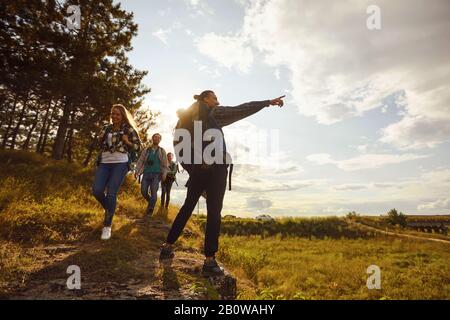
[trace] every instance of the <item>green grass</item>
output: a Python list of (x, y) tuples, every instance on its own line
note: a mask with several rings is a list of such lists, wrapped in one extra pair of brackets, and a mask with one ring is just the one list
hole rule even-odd
[[(388, 238), (361, 239), (357, 240), (349, 239), (310, 240), (296, 237), (282, 239), (281, 237), (262, 238), (258, 236), (223, 236), (221, 240), (219, 259), (241, 278), (251, 280), (252, 285), (239, 286), (239, 298), (252, 299), (424, 299), (450, 299), (450, 247), (446, 244)], [(373, 263), (381, 268), (381, 290), (369, 290), (366, 285), (367, 278), (366, 269)]]
[[(145, 207), (135, 179), (128, 176), (119, 194), (118, 207), (113, 226), (113, 239), (100, 245), (99, 235), (102, 227), (103, 211), (91, 194), (93, 169), (50, 159), (31, 153), (13, 151), (0, 151), (0, 295), (9, 296), (6, 287), (26, 284), (31, 277), (50, 278), (57, 274), (65, 275), (65, 268), (71, 264), (83, 265), (85, 280), (101, 282), (112, 280), (120, 282), (130, 279), (153, 278), (175, 288), (180, 283), (189, 284), (193, 292), (204, 291), (210, 298), (217, 298), (217, 293), (202, 280), (181, 272), (165, 272), (155, 269), (142, 270), (138, 259), (155, 259), (147, 256), (149, 252), (155, 252), (165, 236), (164, 230), (150, 231), (135, 224), (134, 219), (141, 217)], [(345, 218), (328, 217), (324, 218), (286, 218), (271, 222), (258, 222), (248, 219), (227, 219), (223, 221), (218, 258), (238, 279), (239, 299), (450, 299), (450, 252), (448, 244), (406, 239), (387, 238), (348, 223)], [(176, 245), (186, 255), (193, 250), (202, 251), (204, 235), (202, 229), (205, 220), (201, 217), (195, 217), (187, 224), (188, 231)], [(83, 248), (63, 261), (49, 263), (39, 250), (42, 246), (67, 244)], [(374, 264), (381, 268), (381, 290), (367, 290), (367, 267)], [(167, 216), (157, 217), (167, 222), (172, 220), (179, 208), (171, 207)]]

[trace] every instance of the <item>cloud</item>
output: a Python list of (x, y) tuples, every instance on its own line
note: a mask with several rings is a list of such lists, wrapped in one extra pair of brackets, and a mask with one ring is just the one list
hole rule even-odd
[(201, 0), (185, 0), (185, 3), (190, 11), (189, 17), (193, 18), (204, 17), (208, 17), (214, 15), (214, 10), (208, 5), (207, 1)]
[(330, 155), (325, 153), (320, 153), (322, 154), (316, 154), (308, 155), (306, 158), (307, 160), (315, 163), (319, 165), (322, 165), (335, 163), (335, 161), (331, 159), (331, 157)]
[(423, 116), (415, 116), (415, 117), (407, 115), (400, 121), (390, 125), (382, 130), (382, 137), (379, 141), (391, 144), (401, 149), (409, 149), (432, 148), (443, 142), (450, 141), (450, 119), (443, 119), (445, 118), (436, 119)]
[(367, 189), (368, 187), (368, 185), (362, 184), (345, 184), (341, 185), (337, 185), (333, 187), (335, 188), (333, 189), (341, 191), (350, 190), (360, 190)]
[[(448, 58), (450, 43), (448, 38), (450, 6), (446, 0), (434, 1), (432, 5), (423, 0), (409, 1), (378, 1), (382, 16), (382, 29), (377, 31), (368, 30), (365, 23), (367, 18), (366, 9), (373, 2), (369, 1), (348, 1), (330, 4), (316, 1), (274, 0), (251, 2), (247, 8), (242, 34), (248, 35), (255, 47), (265, 54), (265, 61), (274, 66), (284, 65), (292, 71), (291, 83), (293, 87), (292, 93), (301, 113), (308, 116), (314, 116), (320, 123), (329, 124), (351, 117), (359, 115), (373, 108), (382, 107), (381, 100), (399, 90), (404, 90), (408, 99), (408, 106), (413, 114), (444, 114), (446, 118), (450, 118), (448, 110), (450, 99), (448, 92), (450, 79), (444, 75), (449, 73), (450, 63)], [(325, 11), (334, 13), (324, 18)]]
[(434, 201), (419, 205), (418, 208), (418, 210), (424, 210), (443, 209), (450, 209), (450, 198), (442, 198), (444, 199), (439, 199)]
[(291, 183), (287, 183), (271, 182), (267, 180), (259, 179), (259, 181), (253, 184), (249, 184), (247, 180), (245, 184), (243, 181), (237, 182), (233, 188), (233, 190), (243, 193), (259, 193), (280, 192), (294, 191), (314, 186), (316, 183), (309, 181), (298, 181)]
[[(366, 27), (367, 7), (374, 2), (370, 0), (351, 0), (335, 2), (327, 2), (308, 0), (263, 0), (249, 1), (239, 0), (245, 11), (242, 28), (234, 34), (228, 35), (209, 34), (202, 39), (204, 54), (229, 67), (234, 66), (239, 70), (248, 70), (253, 60), (253, 50), (262, 53), (264, 62), (275, 68), (284, 67), (290, 72), (290, 78), (292, 99), (301, 114), (315, 118), (320, 124), (332, 124), (353, 117), (360, 116), (369, 110), (376, 108), (387, 111), (383, 99), (397, 92), (403, 92), (403, 101), (396, 101), (399, 107), (406, 108), (401, 112), (405, 118), (385, 129), (382, 141), (399, 146), (432, 147), (450, 139), (449, 124), (444, 120), (450, 120), (450, 40), (447, 33), (450, 28), (450, 6), (447, 0), (436, 0), (432, 2), (422, 0), (376, 1), (381, 10), (381, 30), (370, 30)], [(419, 134), (411, 131), (402, 134), (401, 129), (408, 125), (425, 130), (431, 126), (435, 127), (436, 134), (426, 133), (415, 140)]]
[(404, 187), (405, 187), (405, 183), (373, 183), (373, 187), (383, 189), (392, 188), (396, 188), (400, 189)]
[(283, 168), (279, 168), (281, 169), (275, 171), (276, 174), (283, 175), (291, 175), (303, 173), (305, 170), (299, 165), (294, 165)]
[(244, 73), (248, 72), (250, 67), (253, 62), (253, 53), (251, 49), (245, 45), (246, 39), (240, 36), (231, 36), (227, 35), (221, 36), (214, 33), (208, 33), (203, 36), (195, 39), (194, 43), (198, 50), (204, 55), (205, 55), (219, 63), (220, 65), (230, 69), (234, 68), (239, 71)]
[(424, 182), (427, 182), (439, 184), (446, 185), (450, 184), (450, 169), (448, 168), (441, 168), (435, 170), (429, 171), (421, 174), (420, 180)]
[(175, 30), (182, 28), (182, 24), (178, 21), (174, 21), (171, 26), (165, 29), (161, 28), (153, 32), (152, 31), (152, 36), (156, 37), (158, 39), (166, 45), (170, 44), (169, 43), (168, 40), (168, 36)]
[(268, 209), (268, 208), (272, 207), (272, 201), (268, 199), (257, 197), (248, 197), (246, 203), (247, 203), (247, 207), (258, 210)]
[(368, 144), (362, 144), (364, 145), (359, 145), (356, 147), (359, 151), (364, 152), (366, 152), (369, 146)]
[(275, 78), (278, 80), (280, 80), (280, 70), (279, 69), (275, 69), (274, 74)]
[(161, 28), (151, 34), (158, 39), (166, 45), (168, 45), (168, 36), (172, 31), (172, 29), (171, 28), (167, 29), (163, 29)]
[(333, 160), (329, 154), (313, 154), (306, 157), (307, 160), (320, 165), (331, 164), (335, 165), (340, 169), (346, 171), (353, 171), (367, 169), (378, 168), (390, 164), (396, 164), (401, 163), (406, 161), (410, 161), (429, 157), (429, 155), (409, 154), (396, 155), (394, 154), (365, 154), (354, 157), (349, 159), (343, 160)]

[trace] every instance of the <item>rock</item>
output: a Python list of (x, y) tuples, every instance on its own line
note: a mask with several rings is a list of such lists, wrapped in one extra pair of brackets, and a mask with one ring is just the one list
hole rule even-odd
[(237, 295), (237, 283), (236, 279), (232, 275), (225, 271), (225, 273), (223, 276), (219, 276), (209, 277), (209, 281), (214, 287), (220, 295), (221, 299), (226, 300), (235, 300)]

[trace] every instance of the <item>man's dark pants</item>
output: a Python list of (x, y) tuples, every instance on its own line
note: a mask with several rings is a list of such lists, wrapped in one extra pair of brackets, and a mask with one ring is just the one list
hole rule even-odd
[(167, 176), (166, 181), (162, 182), (161, 185), (162, 190), (161, 197), (161, 205), (167, 207), (168, 207), (170, 200), (170, 195), (172, 186), (175, 180), (174, 181), (172, 177)]
[(188, 187), (187, 194), (185, 201), (173, 223), (167, 238), (167, 243), (173, 244), (181, 234), (197, 203), (203, 191), (206, 191), (207, 197), (206, 201), (207, 207), (207, 221), (205, 235), (204, 252), (206, 257), (210, 257), (214, 256), (218, 249), (218, 240), (220, 232), (221, 218), (221, 213), (227, 180), (227, 165), (213, 164), (207, 169), (202, 169), (199, 165), (195, 165), (190, 175), (190, 179)]

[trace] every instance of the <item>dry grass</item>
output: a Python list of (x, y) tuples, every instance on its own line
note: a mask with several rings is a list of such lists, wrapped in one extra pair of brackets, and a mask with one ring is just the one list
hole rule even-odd
[[(223, 236), (221, 242), (220, 259), (240, 277), (244, 277), (253, 281), (254, 288), (246, 286), (240, 290), (240, 297), (248, 299), (415, 299), (450, 299), (450, 250), (447, 244), (389, 238), (385, 239), (376, 238), (372, 239), (312, 240), (297, 237), (287, 238), (275, 237), (262, 239), (258, 236), (240, 237)], [(381, 290), (369, 290), (366, 285), (367, 278), (366, 269), (373, 263), (381, 268)]]
[[(447, 244), (404, 239), (382, 238), (350, 226), (343, 219), (327, 218), (304, 220), (283, 219), (274, 224), (259, 223), (251, 225), (252, 221), (230, 222), (224, 221), (223, 230), (227, 234), (222, 235), (218, 259), (238, 277), (239, 298), (256, 299), (450, 299), (450, 250)], [(5, 287), (26, 283), (31, 276), (50, 277), (56, 273), (63, 274), (68, 263), (82, 265), (90, 281), (103, 281), (113, 279), (119, 282), (131, 278), (146, 278), (159, 277), (158, 270), (144, 270), (138, 266), (140, 259), (150, 259), (149, 252), (155, 252), (165, 236), (164, 230), (150, 230), (136, 223), (144, 211), (145, 204), (140, 195), (138, 184), (129, 176), (119, 194), (118, 208), (113, 227), (113, 238), (105, 243), (100, 243), (99, 236), (103, 219), (103, 210), (90, 193), (94, 169), (51, 160), (32, 153), (0, 151), (0, 295), (5, 295)], [(188, 224), (188, 229), (177, 245), (186, 253), (202, 251), (203, 244), (202, 219), (194, 217)], [(46, 261), (39, 248), (55, 244), (69, 244), (82, 248), (65, 261), (54, 263)], [(382, 290), (368, 290), (366, 286), (366, 268), (373, 263), (382, 269)], [(192, 282), (192, 290), (203, 290), (205, 283), (179, 272), (179, 281)], [(168, 213), (157, 213), (155, 218), (167, 222), (172, 221), (179, 208), (170, 207)], [(252, 235), (262, 230), (264, 237)]]
[[(164, 230), (150, 230), (148, 226), (139, 223), (147, 206), (140, 193), (138, 183), (129, 175), (119, 193), (118, 205), (113, 225), (113, 236), (109, 242), (101, 242), (99, 238), (103, 221), (103, 210), (91, 194), (91, 187), (94, 175), (93, 168), (86, 168), (61, 161), (54, 161), (36, 154), (17, 151), (0, 151), (0, 293), (12, 286), (24, 285), (31, 277), (45, 278), (57, 274), (64, 274), (68, 264), (83, 265), (83, 272), (88, 275), (90, 281), (121, 280), (128, 278), (148, 278), (154, 276), (154, 270), (141, 271), (142, 266), (135, 266), (135, 260), (152, 252), (157, 252), (166, 235)], [(61, 244), (84, 248), (71, 255), (69, 261), (58, 262), (45, 260), (42, 248)], [(172, 221), (179, 208), (170, 206), (168, 212), (160, 211), (155, 213), (154, 219), (166, 222)], [(187, 228), (196, 228), (189, 223)]]

